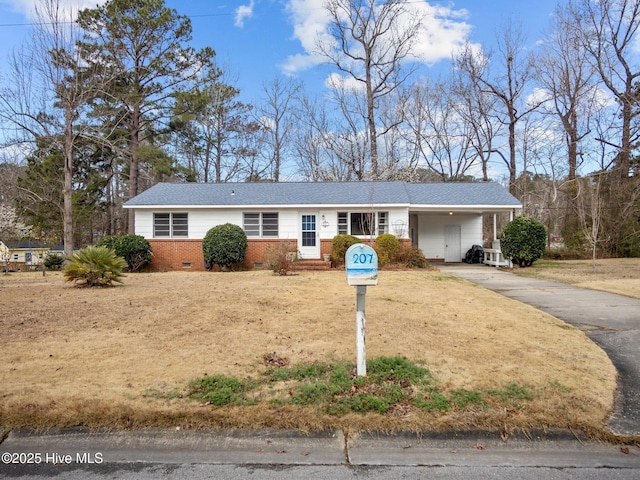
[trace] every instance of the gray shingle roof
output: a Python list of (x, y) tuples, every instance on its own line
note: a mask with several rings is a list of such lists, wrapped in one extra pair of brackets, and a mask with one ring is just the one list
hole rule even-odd
[(502, 186), (492, 182), (484, 182), (480, 183), (408, 183), (404, 184), (412, 205), (465, 205), (510, 206), (521, 207), (521, 203)]
[(391, 182), (286, 182), (279, 183), (159, 183), (125, 203), (125, 207), (178, 206), (238, 206), (255, 205), (276, 206), (299, 205), (432, 205), (447, 206), (462, 205), (521, 206), (520, 202), (497, 183), (413, 183)]

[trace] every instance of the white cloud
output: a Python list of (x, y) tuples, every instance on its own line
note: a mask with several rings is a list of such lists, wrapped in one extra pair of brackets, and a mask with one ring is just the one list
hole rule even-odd
[(354, 79), (353, 77), (341, 75), (337, 73), (331, 73), (325, 81), (325, 85), (329, 88), (333, 90), (341, 90), (349, 92), (358, 92), (364, 90), (364, 84)]
[(280, 66), (284, 74), (291, 76), (295, 76), (299, 72), (303, 71), (320, 64), (324, 61), (321, 57), (305, 54), (288, 55), (286, 62)]
[[(39, 5), (41, 6), (41, 2), (37, 0), (0, 0), (0, 4), (10, 5), (13, 10), (24, 15), (28, 20), (32, 20), (36, 19), (36, 6)], [(59, 0), (61, 10), (65, 12), (72, 12), (74, 18), (77, 11), (87, 8), (94, 8), (98, 5), (106, 3), (106, 0)]]
[(236, 9), (235, 26), (240, 27), (244, 27), (244, 22), (246, 18), (250, 18), (253, 16), (253, 12), (255, 4), (254, 0), (251, 0), (249, 5), (241, 5)]
[(289, 12), (290, 20), (293, 25), (293, 38), (299, 41), (305, 53), (289, 56), (286, 62), (282, 67), (284, 72), (292, 75), (309, 68), (323, 63), (324, 59), (317, 54), (316, 50), (316, 46), (318, 39), (330, 40), (330, 36), (328, 32), (329, 17), (324, 7), (325, 0), (288, 0), (287, 11)]
[(536, 87), (527, 97), (526, 101), (527, 105), (531, 106), (538, 105), (543, 105), (546, 103), (551, 101), (552, 97), (551, 93), (548, 89), (544, 88)]
[[(417, 15), (424, 16), (423, 26), (415, 40), (412, 59), (430, 65), (440, 60), (451, 58), (452, 54), (463, 46), (467, 40), (472, 27), (465, 21), (469, 13), (464, 9), (456, 10), (448, 6), (432, 6), (425, 0), (415, 0), (407, 4), (408, 11), (403, 20), (408, 23)], [(330, 42), (332, 38), (329, 32), (329, 17), (324, 7), (325, 0), (288, 0), (287, 8), (293, 28), (293, 37), (299, 41), (304, 53), (297, 54), (289, 57), (283, 66), (283, 70), (290, 75), (321, 63), (325, 60), (316, 53), (316, 46), (318, 42)]]
[(465, 10), (454, 10), (447, 6), (431, 6), (427, 1), (409, 3), (410, 10), (404, 15), (411, 16), (418, 15), (424, 18), (422, 27), (416, 37), (413, 49), (413, 58), (426, 64), (430, 65), (444, 59), (450, 59), (453, 53), (459, 51), (464, 45), (467, 40), (472, 28), (465, 20), (469, 13)]

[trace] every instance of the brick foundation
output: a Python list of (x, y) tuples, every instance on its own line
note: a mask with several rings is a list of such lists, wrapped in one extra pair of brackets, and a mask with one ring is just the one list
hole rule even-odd
[(150, 239), (149, 242), (151, 246), (153, 254), (151, 263), (147, 269), (154, 271), (171, 271), (182, 270), (205, 271), (203, 251), (202, 248), (202, 240)]
[[(204, 259), (201, 239), (149, 239), (153, 254), (152, 261), (148, 268), (152, 271), (176, 271), (180, 270), (197, 271), (205, 271)], [(297, 249), (297, 240), (277, 239), (249, 239), (246, 255), (242, 267), (248, 269), (258, 268), (265, 262), (265, 258), (268, 252), (274, 250), (278, 245), (285, 244), (292, 250)], [(331, 254), (332, 239), (321, 239), (321, 257), (325, 254)], [(410, 244), (410, 239), (400, 239), (401, 243)]]
[[(152, 261), (148, 268), (152, 271), (175, 271), (179, 270), (200, 271), (205, 271), (204, 259), (202, 247), (202, 240), (198, 239), (149, 239), (153, 254)], [(278, 240), (254, 239), (248, 241), (246, 256), (242, 266), (248, 269), (252, 269), (263, 264), (267, 253), (281, 244), (285, 244), (294, 251), (297, 244), (297, 240)], [(330, 253), (330, 240), (327, 253)], [(324, 251), (325, 245), (321, 245)]]

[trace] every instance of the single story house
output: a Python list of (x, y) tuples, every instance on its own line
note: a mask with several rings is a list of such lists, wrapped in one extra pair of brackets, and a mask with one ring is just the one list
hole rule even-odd
[(418, 247), (429, 260), (437, 262), (460, 262), (471, 245), (483, 243), (482, 216), (488, 214), (508, 213), (512, 215), (523, 205), (498, 183), (410, 183), (392, 181), (385, 182), (188, 183), (159, 183), (125, 203), (124, 208), (135, 210), (135, 233), (149, 240), (154, 254), (151, 266), (152, 270), (204, 269), (202, 241), (208, 230), (217, 225), (229, 223), (241, 226), (247, 234), (249, 244), (244, 265), (249, 268), (260, 267), (266, 252), (276, 244), (286, 242), (294, 247), (301, 259), (320, 259), (331, 252), (331, 241), (336, 234), (349, 234), (369, 240), (383, 233), (392, 233), (402, 241)]
[(42, 265), (46, 256), (50, 249), (39, 241), (25, 240), (19, 241), (8, 241), (6, 244), (0, 241), (0, 268), (5, 268), (7, 264), (11, 270), (27, 270), (36, 268)]

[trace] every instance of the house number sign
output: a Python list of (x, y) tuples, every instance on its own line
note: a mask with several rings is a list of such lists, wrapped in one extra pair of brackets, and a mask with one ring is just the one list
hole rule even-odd
[(348, 285), (356, 286), (356, 338), (357, 360), (357, 376), (366, 376), (366, 336), (365, 332), (366, 328), (365, 310), (366, 300), (366, 289), (368, 285), (377, 285), (378, 281), (378, 258), (374, 249), (367, 245), (361, 244), (354, 244), (347, 250), (345, 258)]
[(363, 285), (377, 285), (378, 279), (378, 258), (374, 249), (368, 245), (362, 244), (354, 244), (346, 252), (345, 260), (348, 285), (354, 286)]

